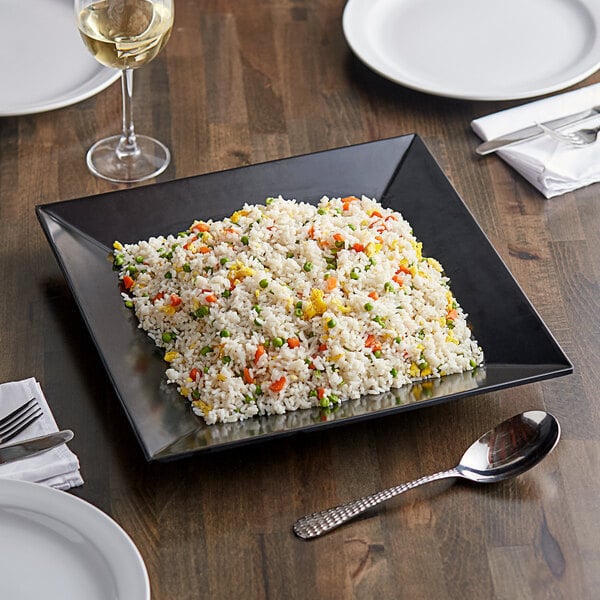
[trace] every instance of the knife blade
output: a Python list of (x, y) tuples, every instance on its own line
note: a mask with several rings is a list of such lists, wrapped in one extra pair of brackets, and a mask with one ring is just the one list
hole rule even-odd
[(542, 126), (551, 129), (558, 130), (563, 127), (570, 126), (597, 114), (600, 112), (600, 105), (590, 109), (556, 119), (545, 122), (540, 125), (535, 125), (524, 128), (485, 142), (479, 145), (476, 149), (477, 154), (485, 155), (507, 146), (527, 140), (535, 139), (544, 135)]
[(60, 431), (25, 440), (2, 446), (0, 446), (0, 465), (10, 462), (27, 458), (41, 454), (71, 440), (74, 435), (70, 429)]

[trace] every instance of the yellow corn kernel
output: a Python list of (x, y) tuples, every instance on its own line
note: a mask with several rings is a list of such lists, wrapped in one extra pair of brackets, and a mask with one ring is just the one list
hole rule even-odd
[(208, 404), (202, 400), (196, 400), (192, 402), (192, 406), (199, 409), (206, 415), (211, 411), (212, 407)]
[[(185, 396), (186, 397), (188, 396), (190, 392), (188, 388), (186, 387), (181, 387), (180, 390), (181, 395)], [(192, 380), (188, 378), (190, 382)]]
[(338, 354), (330, 357), (329, 360), (332, 361), (337, 361), (343, 358), (344, 356), (343, 352), (342, 354)]
[(221, 373), (220, 373), (216, 376), (218, 380), (223, 382), (227, 380), (227, 377)]
[(174, 306), (170, 304), (164, 304), (158, 308), (158, 309), (168, 315), (174, 315), (177, 311), (178, 307)]
[(421, 370), (420, 374), (422, 377), (426, 377), (431, 375), (432, 373), (432, 369), (429, 367), (424, 368), (426, 369)]
[(124, 250), (122, 244), (118, 241), (114, 241), (113, 244), (113, 248), (118, 251)]
[(410, 376), (413, 377), (419, 377), (421, 373), (419, 368), (417, 364), (413, 362), (412, 361), (409, 371)]
[(441, 273), (443, 270), (442, 265), (435, 259), (431, 257), (427, 258), (428, 263), (432, 268)]
[(174, 351), (169, 351), (165, 353), (164, 358), (165, 361), (170, 363), (181, 355), (178, 352)]
[(237, 224), (242, 216), (246, 216), (249, 212), (245, 210), (239, 210), (234, 212), (230, 218), (230, 222)]
[(365, 254), (370, 258), (375, 254), (381, 251), (383, 246), (379, 243), (369, 242), (366, 247), (365, 250)]

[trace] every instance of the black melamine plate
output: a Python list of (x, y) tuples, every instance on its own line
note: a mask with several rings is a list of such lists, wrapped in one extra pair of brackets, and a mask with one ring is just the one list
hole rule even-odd
[[(148, 459), (163, 460), (309, 430), (417, 408), (457, 398), (572, 373), (572, 366), (419, 137), (410, 135), (173, 181), (36, 207), (37, 214), (115, 388)], [(236, 423), (207, 426), (191, 412), (189, 404), (164, 378), (165, 364), (159, 351), (138, 325), (133, 312), (124, 307), (119, 291), (117, 277), (108, 259), (114, 239), (128, 244), (159, 234), (175, 233), (185, 229), (196, 219), (222, 219), (246, 203), (258, 203), (276, 195), (315, 203), (323, 196), (368, 195), (401, 212), (413, 227), (416, 237), (423, 242), (423, 254), (439, 259), (451, 280), (451, 288), (468, 315), (476, 339), (484, 349), (486, 365), (476, 371), (403, 387), (392, 392), (345, 402), (333, 413), (317, 409), (301, 410), (281, 416), (262, 417)]]

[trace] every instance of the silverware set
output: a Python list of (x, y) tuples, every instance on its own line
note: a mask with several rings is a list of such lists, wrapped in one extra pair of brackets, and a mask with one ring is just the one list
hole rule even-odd
[(40, 454), (69, 441), (73, 438), (73, 432), (69, 430), (54, 432), (40, 436), (26, 439), (12, 444), (6, 444), (29, 427), (44, 414), (35, 397), (31, 399), (0, 419), (0, 465)]
[(547, 135), (557, 140), (577, 146), (585, 146), (595, 142), (600, 131), (600, 127), (590, 128), (584, 127), (574, 131), (564, 131), (578, 124), (582, 124), (591, 117), (597, 116), (600, 112), (600, 105), (588, 110), (543, 123), (539, 123), (484, 142), (476, 148), (476, 152), (481, 155), (485, 155), (518, 143), (535, 139)]

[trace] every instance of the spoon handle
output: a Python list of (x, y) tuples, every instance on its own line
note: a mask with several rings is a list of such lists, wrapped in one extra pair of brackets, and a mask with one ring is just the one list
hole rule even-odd
[(404, 492), (427, 483), (442, 479), (461, 476), (456, 468), (425, 476), (403, 484), (382, 490), (370, 495), (352, 501), (342, 505), (305, 516), (298, 520), (293, 526), (294, 534), (303, 539), (309, 539), (317, 537), (339, 526), (361, 514), (367, 510)]

